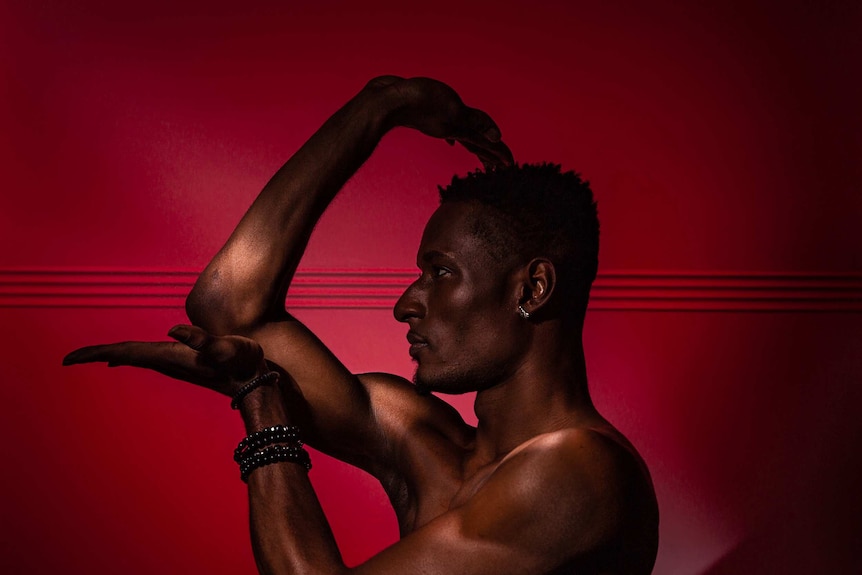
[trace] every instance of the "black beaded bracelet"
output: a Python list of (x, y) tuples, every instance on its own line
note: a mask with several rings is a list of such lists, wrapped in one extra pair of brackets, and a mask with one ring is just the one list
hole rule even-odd
[(251, 456), (257, 451), (266, 446), (278, 443), (292, 443), (300, 448), (303, 444), (299, 434), (299, 429), (295, 426), (275, 425), (255, 432), (243, 439), (237, 446), (234, 452), (234, 461), (239, 462)]
[(279, 377), (279, 372), (271, 371), (253, 379), (242, 386), (233, 397), (231, 401), (231, 409), (235, 410), (239, 409), (240, 404), (247, 395), (257, 388), (263, 385), (267, 385), (278, 381)]
[(255, 452), (243, 460), (240, 466), (240, 477), (242, 481), (247, 482), (250, 474), (255, 470), (263, 466), (275, 463), (284, 462), (289, 462), (301, 464), (309, 471), (312, 467), (310, 459), (307, 452), (301, 447), (297, 446), (277, 445), (272, 445), (260, 451)]

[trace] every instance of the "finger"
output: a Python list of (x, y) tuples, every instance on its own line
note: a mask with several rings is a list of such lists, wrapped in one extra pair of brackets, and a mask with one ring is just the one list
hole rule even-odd
[(366, 87), (377, 88), (384, 88), (395, 83), (403, 80), (403, 78), (398, 76), (392, 75), (382, 75), (374, 78), (367, 83)]
[(496, 157), (501, 161), (502, 165), (507, 166), (511, 166), (515, 164), (514, 156), (509, 147), (501, 141), (496, 144), (498, 147)]
[(88, 346), (74, 350), (65, 356), (62, 361), (62, 365), (66, 366), (70, 365), (93, 362), (100, 361), (105, 361), (102, 357), (102, 350), (100, 349), (106, 346), (96, 345), (98, 346)]
[(127, 356), (132, 345), (138, 342), (122, 342), (120, 343), (108, 344), (88, 346), (74, 350), (68, 354), (63, 358), (63, 365), (70, 365), (97, 362), (110, 362)]
[(166, 356), (176, 344), (167, 342), (152, 343), (148, 342), (136, 342), (132, 341), (90, 346), (77, 349), (65, 356), (63, 360), (63, 365), (99, 362), (106, 362), (111, 367), (122, 365), (149, 367), (158, 359)]
[(198, 327), (189, 325), (177, 325), (170, 330), (168, 335), (194, 351), (196, 355), (196, 364), (198, 368), (222, 372), (238, 379), (247, 379), (254, 371), (260, 367), (264, 359), (263, 350), (255, 341), (241, 336), (230, 335), (226, 336), (215, 336)]
[(471, 131), (480, 135), (490, 142), (500, 142), (502, 136), (498, 126), (488, 114), (481, 110), (467, 107), (467, 113), (465, 123), (467, 128)]
[(200, 364), (211, 367), (217, 366), (235, 353), (230, 345), (226, 345), (225, 338), (213, 336), (201, 328), (196, 326), (179, 324), (169, 330), (168, 335), (198, 353), (198, 359)]
[(219, 383), (223, 380), (218, 371), (207, 365), (201, 365), (199, 361), (200, 354), (183, 343), (171, 342), (140, 342), (133, 341), (84, 347), (70, 353), (63, 360), (63, 365), (69, 365), (96, 362), (106, 362), (108, 367), (127, 366), (149, 369), (177, 379), (213, 388), (213, 383)]
[(245, 339), (237, 336), (213, 336), (201, 328), (189, 325), (176, 325), (167, 334), (173, 338), (199, 353), (200, 359), (204, 364), (211, 366), (219, 366), (237, 359), (241, 364), (246, 358), (241, 358), (237, 355), (247, 346), (241, 342)]
[(514, 164), (514, 159), (511, 151), (501, 139), (501, 135), (499, 129), (490, 117), (483, 111), (476, 109), (468, 108), (467, 117), (456, 139), (469, 150), (478, 156), (486, 167), (506, 166)]
[(485, 143), (484, 145), (478, 145), (462, 139), (459, 143), (469, 151), (477, 156), (486, 168), (493, 168), (505, 166), (510, 166), (514, 164), (514, 159), (510, 150), (503, 142), (499, 142), (492, 144)]
[(476, 155), (483, 165), (486, 170), (491, 169), (499, 165), (495, 158), (488, 154), (483, 149), (468, 143), (462, 142), (461, 144), (469, 151)]
[(201, 351), (210, 346), (214, 338), (206, 331), (196, 326), (186, 325), (181, 324), (175, 326), (170, 329), (167, 335), (172, 338), (180, 342), (197, 351)]

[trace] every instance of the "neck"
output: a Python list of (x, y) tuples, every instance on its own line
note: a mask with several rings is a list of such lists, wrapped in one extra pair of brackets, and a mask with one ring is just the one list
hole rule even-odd
[(538, 435), (577, 425), (600, 417), (594, 407), (588, 391), (585, 360), (580, 334), (566, 343), (561, 337), (534, 338), (534, 343), (521, 362), (506, 380), (477, 394), (474, 407), (478, 420), (475, 452), (480, 459), (495, 460), (504, 456), (517, 446)]

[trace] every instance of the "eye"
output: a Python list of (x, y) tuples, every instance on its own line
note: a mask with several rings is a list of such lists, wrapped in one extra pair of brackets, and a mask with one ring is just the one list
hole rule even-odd
[(434, 277), (440, 277), (451, 274), (451, 270), (441, 266), (433, 266), (432, 271)]

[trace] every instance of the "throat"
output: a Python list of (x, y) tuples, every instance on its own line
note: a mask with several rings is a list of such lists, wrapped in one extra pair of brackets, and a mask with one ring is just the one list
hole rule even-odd
[(591, 400), (584, 377), (561, 379), (518, 378), (478, 393), (473, 407), (478, 420), (475, 451), (477, 456), (490, 462), (504, 457), (518, 446), (541, 434), (581, 425), (600, 418)]

